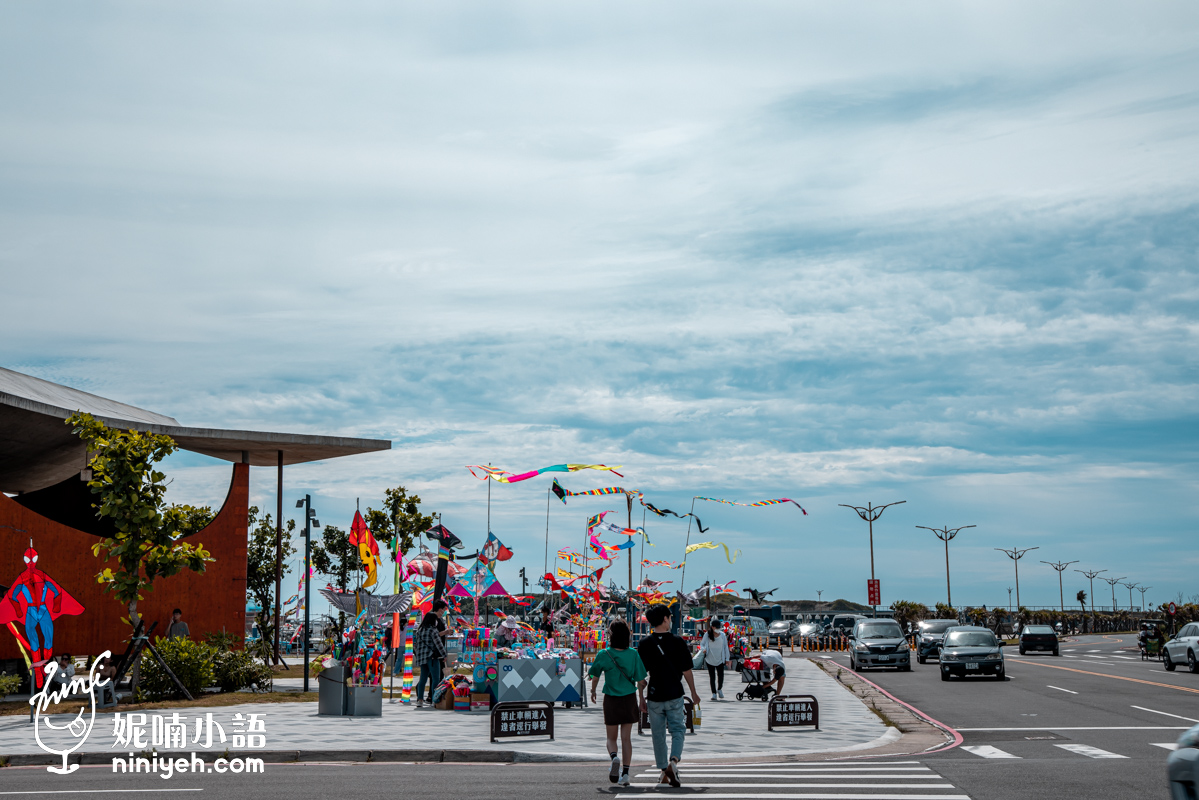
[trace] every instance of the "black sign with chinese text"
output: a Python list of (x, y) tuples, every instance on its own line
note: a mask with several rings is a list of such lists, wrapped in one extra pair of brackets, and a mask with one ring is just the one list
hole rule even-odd
[(776, 695), (769, 701), (768, 712), (768, 730), (772, 731), (777, 728), (819, 728), (819, 713), (818, 702), (814, 696), (808, 695)]
[(554, 709), (552, 703), (545, 701), (500, 702), (492, 706), (490, 717), (490, 741), (494, 742), (499, 738), (534, 736), (547, 736), (554, 739)]

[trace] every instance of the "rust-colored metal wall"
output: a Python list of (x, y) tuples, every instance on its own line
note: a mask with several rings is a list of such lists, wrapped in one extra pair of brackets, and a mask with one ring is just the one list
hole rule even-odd
[[(98, 537), (58, 523), (25, 508), (7, 496), (0, 494), (0, 584), (11, 584), (25, 568), (22, 557), (31, 537), (39, 556), (38, 566), (83, 605), (87, 611), (78, 616), (61, 616), (55, 621), (54, 652), (95, 655), (107, 649), (122, 653), (131, 628), (120, 621), (127, 611), (113, 596), (103, 593), (94, 577), (103, 567), (90, 550)], [(203, 544), (215, 559), (203, 574), (187, 572), (156, 581), (153, 590), (145, 593), (138, 607), (147, 625), (159, 621), (158, 634), (165, 634), (173, 607), (182, 608), (193, 639), (200, 640), (205, 632), (225, 630), (243, 636), (245, 623), (248, 521), (249, 464), (234, 464), (231, 485), (224, 504), (212, 522), (189, 539)], [(0, 659), (21, 658), (14, 637), (0, 627)]]

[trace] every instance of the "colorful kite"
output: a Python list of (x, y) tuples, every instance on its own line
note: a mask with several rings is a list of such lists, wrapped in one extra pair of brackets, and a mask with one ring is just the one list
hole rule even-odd
[(605, 515), (613, 512), (609, 510), (600, 513), (589, 518), (587, 522), (587, 528), (589, 532), (599, 525), (601, 524)]
[(749, 503), (743, 503), (714, 498), (704, 497), (696, 497), (696, 499), (738, 506), (751, 507), (759, 507), (785, 503), (792, 503), (806, 515), (808, 513), (795, 501), (788, 498), (771, 499), (767, 500)]
[(697, 550), (704, 549), (717, 549), (718, 546), (723, 547), (726, 553), (726, 558), (730, 564), (735, 564), (736, 558), (741, 554), (741, 550), (735, 550), (731, 556), (727, 544), (721, 542), (717, 543), (711, 542), (702, 542), (687, 546), (685, 550), (685, 554), (689, 554)]
[(507, 595), (506, 591), (495, 577), (490, 568), (484, 564), (481, 560), (477, 560), (473, 566), (464, 574), (447, 594), (453, 596), (478, 598), (493, 595)]
[(700, 518), (693, 513), (681, 514), (668, 509), (660, 509), (648, 502), (640, 491), (626, 489), (622, 487), (609, 487), (579, 492), (575, 492), (565, 489), (555, 480), (550, 489), (565, 505), (567, 497), (576, 496), (598, 496), (616, 494), (625, 494), (637, 498), (641, 505), (649, 511), (660, 517), (664, 517), (668, 515), (681, 519), (689, 517), (694, 518), (701, 533), (705, 533), (708, 529), (703, 526)]
[[(526, 480), (547, 472), (574, 472), (587, 469), (610, 471), (619, 476), (624, 477), (620, 473), (615, 471), (620, 467), (611, 467), (600, 464), (559, 464), (519, 474), (513, 474), (508, 471), (488, 466), (476, 465), (470, 465), (466, 467), (474, 477), (480, 480), (490, 479), (502, 483), (513, 483)], [(482, 471), (483, 475), (477, 474), (476, 470)]]
[(362, 584), (363, 588), (374, 586), (377, 581), (377, 569), (379, 561), (379, 546), (360, 513), (356, 511), (349, 535), (349, 543), (357, 548), (363, 569), (367, 574), (367, 580)]
[[(39, 556), (31, 542), (24, 554), (25, 570), (17, 577), (0, 602), (0, 624), (7, 625), (16, 638), (23, 651), (27, 649), (29, 663), (37, 688), (41, 689), (45, 676), (42, 668), (53, 656), (54, 621), (62, 615), (78, 615), (84, 613), (85, 608), (44, 572), (36, 567)], [(25, 638), (18, 633), (17, 624), (24, 625)]]
[(660, 567), (677, 568), (677, 566), (671, 562), (663, 560), (654, 561), (648, 560), (642, 560), (642, 566), (647, 567)]
[(499, 561), (505, 561), (513, 558), (513, 552), (501, 543), (494, 533), (489, 533), (485, 544), (481, 553), (481, 557), (488, 562), (489, 565)]

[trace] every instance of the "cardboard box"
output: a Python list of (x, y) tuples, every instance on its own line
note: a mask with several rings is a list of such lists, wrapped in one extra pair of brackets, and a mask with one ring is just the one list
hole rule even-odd
[(491, 703), (491, 695), (485, 692), (483, 693), (472, 693), (470, 696), (470, 710), (473, 712), (489, 712)]
[(447, 710), (452, 711), (454, 708), (454, 696), (452, 691), (447, 691), (435, 705), (435, 708), (439, 710)]

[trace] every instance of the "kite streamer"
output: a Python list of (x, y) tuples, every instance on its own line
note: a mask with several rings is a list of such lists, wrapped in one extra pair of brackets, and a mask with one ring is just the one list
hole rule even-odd
[(647, 567), (659, 567), (678, 568), (678, 566), (669, 561), (661, 560), (658, 561), (644, 560), (642, 562), (642, 566)]
[(701, 549), (715, 549), (719, 546), (724, 548), (726, 554), (726, 558), (730, 564), (735, 564), (737, 557), (741, 554), (741, 550), (735, 550), (731, 555), (727, 544), (720, 542), (702, 542), (688, 545), (685, 550), (685, 555)]
[[(611, 467), (600, 464), (559, 464), (519, 474), (513, 474), (508, 471), (488, 466), (476, 465), (470, 465), (466, 467), (474, 477), (480, 480), (492, 480), (503, 483), (513, 483), (526, 480), (548, 472), (572, 472), (587, 469), (610, 471), (619, 476), (624, 477), (620, 473), (615, 471), (620, 467)], [(481, 476), (476, 470), (483, 472)]]
[(749, 503), (743, 503), (716, 498), (704, 497), (697, 497), (696, 499), (738, 506), (751, 507), (759, 507), (785, 503), (792, 503), (806, 515), (807, 513), (798, 502), (788, 498), (771, 499), (767, 500)]
[[(660, 517), (664, 517), (668, 515), (681, 519), (690, 517), (694, 518), (701, 534), (707, 532), (708, 528), (704, 527), (699, 517), (693, 513), (680, 514), (668, 509), (660, 509), (647, 501), (642, 492), (635, 490), (629, 490), (622, 487), (609, 487), (579, 492), (575, 492), (565, 489), (555, 480), (550, 489), (565, 505), (567, 497), (576, 496), (598, 496), (616, 494), (625, 494), (636, 498), (644, 508)], [(604, 515), (599, 515), (600, 520)]]

